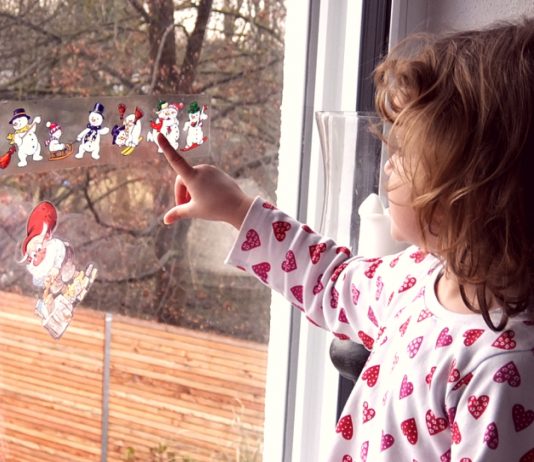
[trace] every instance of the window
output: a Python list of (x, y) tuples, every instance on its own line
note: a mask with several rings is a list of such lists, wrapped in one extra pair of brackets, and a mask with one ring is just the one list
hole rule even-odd
[[(47, 168), (24, 171), (14, 164), (0, 172), (0, 305), (0, 394), (3, 404), (0, 434), (8, 460), (105, 460), (144, 461), (174, 454), (184, 460), (261, 460), (270, 296), (269, 291), (241, 273), (224, 267), (222, 262), (232, 240), (232, 231), (226, 225), (184, 221), (170, 228), (162, 225), (161, 214), (173, 204), (173, 174), (161, 158), (150, 162), (134, 153), (127, 163), (64, 169), (61, 163), (44, 160)], [(161, 103), (181, 103), (174, 95), (201, 94), (211, 98), (208, 104), (211, 148), (214, 160), (251, 192), (274, 200), (277, 178), (285, 20), (284, 1), (202, 0), (194, 4), (169, 0), (70, 2), (48, 1), (0, 1), (0, 55), (3, 59), (0, 87), (1, 98), (12, 101), (3, 105), (0, 147), (7, 153), (10, 117), (17, 108), (46, 107), (51, 120), (57, 105), (71, 97), (87, 97), (88, 111), (103, 97), (112, 98), (103, 114), (117, 118), (117, 101), (123, 99), (129, 111), (134, 111), (136, 95), (170, 96)], [(41, 200), (49, 200), (57, 207), (60, 219), (56, 234), (71, 243), (79, 263), (93, 262), (100, 272), (59, 343), (51, 339), (32, 311), (39, 293), (25, 267), (16, 263), (29, 212)], [(147, 128), (160, 102), (144, 107), (143, 125)], [(43, 142), (52, 128), (43, 119), (37, 132)]]

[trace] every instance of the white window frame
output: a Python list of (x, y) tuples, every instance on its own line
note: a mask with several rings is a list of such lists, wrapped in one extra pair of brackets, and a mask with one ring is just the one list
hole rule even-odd
[[(296, 217), (303, 208), (306, 222), (317, 229), (323, 193), (320, 147), (313, 114), (316, 110), (355, 110), (362, 4), (362, 0), (300, 0), (287, 2), (284, 73), (277, 201), (278, 207)], [(273, 294), (271, 306), (271, 318), (267, 373), (264, 445), (263, 461), (324, 461), (335, 424), (339, 375), (330, 360), (329, 349), (332, 335), (311, 325), (303, 317), (292, 315), (289, 303), (279, 295)], [(310, 176), (299, 181), (299, 173), (305, 166)], [(349, 229), (346, 236), (337, 236), (344, 244), (349, 244)], [(315, 42), (316, 49), (310, 51), (310, 42)], [(306, 167), (302, 156), (309, 156)]]

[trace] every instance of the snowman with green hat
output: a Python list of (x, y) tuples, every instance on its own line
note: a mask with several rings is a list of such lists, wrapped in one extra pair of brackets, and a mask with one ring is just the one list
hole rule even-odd
[(189, 121), (184, 123), (183, 130), (187, 132), (186, 141), (186, 146), (180, 150), (183, 151), (187, 151), (195, 148), (201, 145), (208, 138), (204, 136), (203, 129), (203, 121), (207, 119), (208, 117), (206, 113), (207, 109), (206, 105), (200, 108), (197, 101), (194, 101), (188, 105), (188, 111)]

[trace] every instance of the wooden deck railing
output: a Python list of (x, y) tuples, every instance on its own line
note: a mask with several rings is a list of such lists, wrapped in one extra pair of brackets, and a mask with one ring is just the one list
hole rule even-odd
[(54, 341), (42, 327), (33, 312), (34, 299), (0, 291), (0, 447), (6, 462), (85, 462), (102, 460), (102, 441), (107, 441), (107, 462), (150, 462), (152, 451), (166, 447), (177, 455), (177, 461), (232, 461), (253, 460), (247, 452), (261, 451), (266, 360), (266, 346), (254, 343), (113, 315), (109, 348), (109, 412), (107, 440), (102, 438), (103, 421), (102, 417), (105, 338), (105, 314), (93, 310), (78, 308), (72, 323), (60, 341)]

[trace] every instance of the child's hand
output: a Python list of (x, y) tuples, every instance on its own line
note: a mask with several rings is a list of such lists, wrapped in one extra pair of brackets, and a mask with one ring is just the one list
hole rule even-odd
[(253, 200), (250, 196), (246, 195), (232, 178), (214, 166), (208, 165), (191, 166), (168, 142), (164, 135), (159, 134), (157, 140), (169, 163), (177, 174), (175, 185), (175, 194), (176, 206), (169, 210), (164, 217), (164, 223), (170, 224), (181, 218), (199, 218), (217, 221), (224, 221), (239, 229)]

